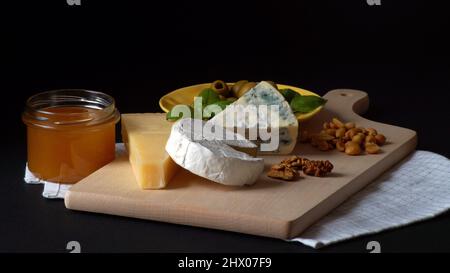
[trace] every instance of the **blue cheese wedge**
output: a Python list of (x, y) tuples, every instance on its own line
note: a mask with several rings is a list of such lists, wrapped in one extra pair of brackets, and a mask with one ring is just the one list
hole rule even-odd
[[(218, 114), (209, 121), (214, 124), (237, 132), (243, 135), (244, 133), (247, 139), (254, 140), (260, 144), (259, 154), (290, 154), (293, 150), (297, 142), (298, 132), (298, 121), (289, 104), (284, 98), (280, 92), (267, 82), (262, 81), (229, 106), (223, 111)], [(277, 134), (277, 145), (266, 145), (264, 150), (262, 145), (270, 143), (267, 137), (263, 137), (261, 132), (267, 131), (269, 135)], [(239, 116), (245, 111), (249, 112), (258, 111), (256, 116), (247, 114)], [(250, 132), (256, 128), (257, 136)], [(260, 112), (265, 108), (268, 112)], [(278, 110), (273, 110), (272, 105)]]

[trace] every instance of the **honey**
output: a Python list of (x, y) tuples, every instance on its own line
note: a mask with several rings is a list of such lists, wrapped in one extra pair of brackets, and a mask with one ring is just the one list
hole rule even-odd
[(119, 114), (111, 97), (101, 92), (82, 90), (59, 90), (41, 93), (30, 98), (27, 102), (27, 106), (22, 118), (27, 126), (28, 169), (37, 177), (47, 181), (69, 184), (75, 183), (113, 160), (115, 156), (115, 126), (119, 119)]

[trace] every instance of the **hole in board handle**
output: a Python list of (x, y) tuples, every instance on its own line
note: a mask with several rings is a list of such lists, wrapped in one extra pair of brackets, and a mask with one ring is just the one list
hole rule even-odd
[(339, 93), (341, 94), (339, 95), (344, 97), (348, 95), (345, 93)]

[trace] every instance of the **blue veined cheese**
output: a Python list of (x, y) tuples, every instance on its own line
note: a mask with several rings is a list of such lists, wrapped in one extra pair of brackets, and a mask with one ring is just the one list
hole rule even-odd
[[(252, 140), (256, 140), (260, 145), (260, 154), (288, 154), (292, 152), (296, 145), (298, 133), (298, 121), (289, 105), (280, 92), (267, 82), (262, 81), (225, 109), (209, 121), (212, 123), (228, 129), (232, 129)], [(278, 145), (272, 150), (263, 149), (263, 145), (267, 144), (271, 141), (261, 135), (264, 130), (271, 134), (278, 134)], [(257, 115), (251, 114), (256, 112)], [(257, 132), (255, 137), (254, 132)]]

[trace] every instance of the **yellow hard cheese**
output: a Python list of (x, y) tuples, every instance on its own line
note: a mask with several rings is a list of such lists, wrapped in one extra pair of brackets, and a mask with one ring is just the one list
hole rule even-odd
[(122, 139), (125, 144), (129, 154), (129, 159), (134, 173), (139, 184), (142, 189), (157, 189), (164, 188), (178, 170), (178, 166), (165, 151), (165, 145), (170, 134), (172, 123), (165, 120), (165, 114), (155, 113), (148, 113), (144, 114), (122, 114)]

